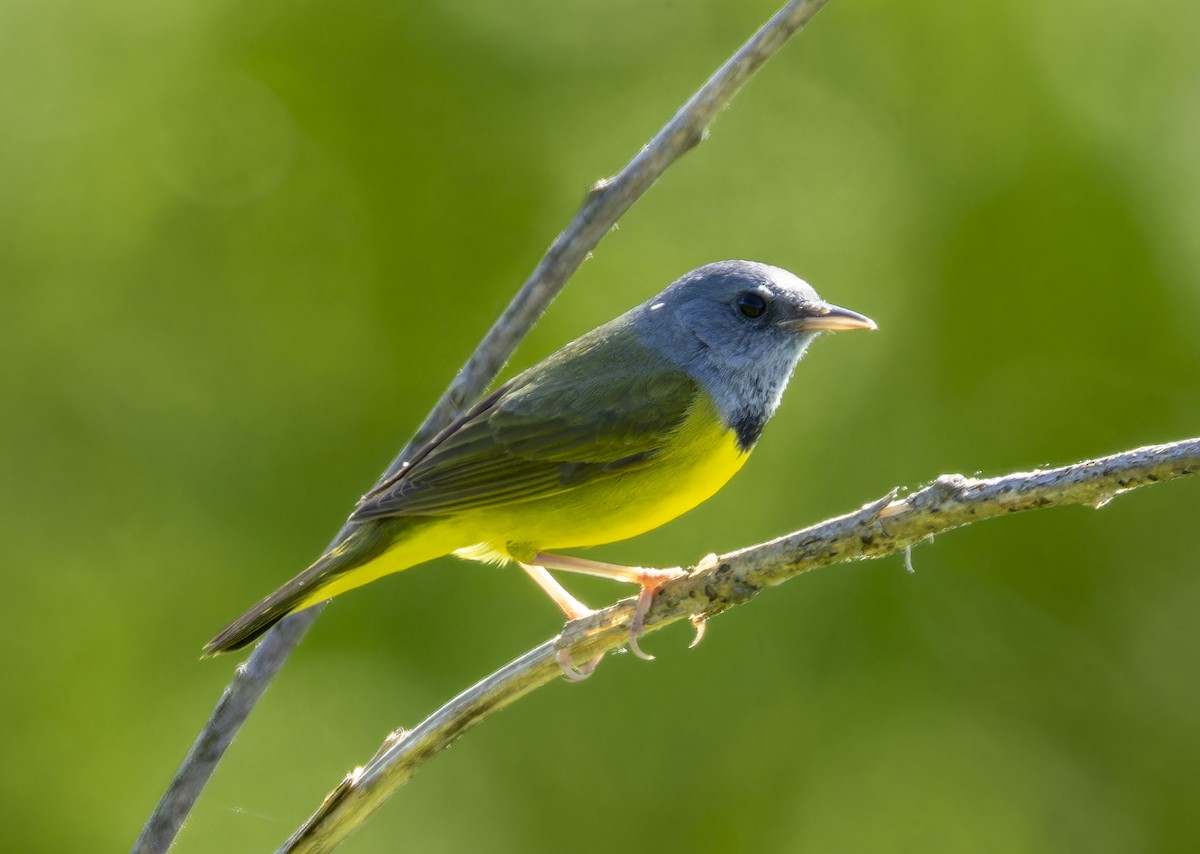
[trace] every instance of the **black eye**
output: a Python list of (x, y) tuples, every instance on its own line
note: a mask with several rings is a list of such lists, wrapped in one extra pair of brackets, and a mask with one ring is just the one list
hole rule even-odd
[(767, 305), (766, 299), (758, 293), (748, 291), (743, 293), (737, 298), (736, 305), (739, 311), (745, 316), (749, 318), (758, 318), (766, 311)]

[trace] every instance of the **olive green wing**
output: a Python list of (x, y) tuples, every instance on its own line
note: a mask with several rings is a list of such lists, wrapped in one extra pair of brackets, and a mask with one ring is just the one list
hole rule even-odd
[(659, 455), (693, 409), (700, 388), (695, 381), (661, 357), (633, 344), (615, 349), (623, 358), (613, 361), (614, 348), (584, 339), (500, 388), (440, 434), (416, 456), (406, 469), (365, 497), (352, 517), (357, 520), (404, 515), (444, 515), (547, 497), (651, 463)]

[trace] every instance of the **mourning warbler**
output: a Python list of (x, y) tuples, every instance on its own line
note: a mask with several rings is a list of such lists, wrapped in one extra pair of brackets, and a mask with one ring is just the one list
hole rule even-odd
[(756, 262), (722, 261), (689, 272), (652, 299), (584, 335), (490, 393), (413, 454), (400, 471), (364, 496), (350, 516), (351, 533), (295, 578), (253, 606), (206, 645), (206, 656), (242, 648), (285, 616), (377, 579), (449, 553), (476, 560), (519, 563), (571, 618), (589, 612), (550, 576), (546, 568), (593, 574), (642, 584), (644, 606), (672, 571), (630, 569), (553, 552), (621, 540), (663, 525), (716, 493), (743, 464), (778, 405), (797, 362), (819, 332), (876, 328), (868, 317), (824, 302), (809, 285), (786, 270)]

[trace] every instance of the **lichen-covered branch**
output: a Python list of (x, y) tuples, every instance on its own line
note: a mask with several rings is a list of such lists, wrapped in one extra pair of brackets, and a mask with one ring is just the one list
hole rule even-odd
[[(526, 282), (468, 360), (412, 438), (380, 477), (381, 482), (396, 473), (412, 452), (457, 415), (487, 388), (532, 326), (568, 280), (619, 219), (675, 161), (705, 138), (710, 123), (762, 64), (773, 55), (826, 4), (827, 0), (791, 0), (715, 73), (633, 159), (614, 177), (595, 183), (566, 229), (557, 237)], [(133, 854), (159, 854), (169, 848), (230, 743), (274, 677), (325, 606), (320, 605), (289, 616), (266, 634), (246, 663), (239, 667), (134, 845)], [(349, 533), (344, 526), (330, 543), (332, 548)]]
[[(746, 602), (762, 590), (813, 569), (851, 560), (882, 557), (909, 549), (927, 538), (971, 523), (1026, 510), (1073, 504), (1101, 507), (1117, 495), (1144, 485), (1200, 474), (1200, 437), (1167, 444), (1149, 446), (1068, 466), (982, 479), (947, 474), (901, 499), (894, 492), (854, 512), (725, 556), (708, 556), (687, 576), (668, 583), (660, 590), (645, 622), (648, 633), (680, 620), (706, 618)], [(395, 731), (367, 764), (351, 773), (331, 792), (318, 810), (279, 850), (291, 854), (330, 852), (426, 763), (474, 725), (534, 689), (562, 675), (555, 655), (564, 648), (582, 662), (626, 644), (635, 601), (632, 597), (567, 626), (560, 635), (531, 650), (454, 698), (411, 731)]]

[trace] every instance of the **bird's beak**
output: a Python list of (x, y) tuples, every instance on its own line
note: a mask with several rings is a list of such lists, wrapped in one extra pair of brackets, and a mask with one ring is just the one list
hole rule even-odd
[(826, 303), (814, 307), (810, 307), (806, 315), (786, 322), (787, 327), (797, 331), (816, 332), (854, 330), (877, 330), (877, 324), (866, 316), (848, 309)]

